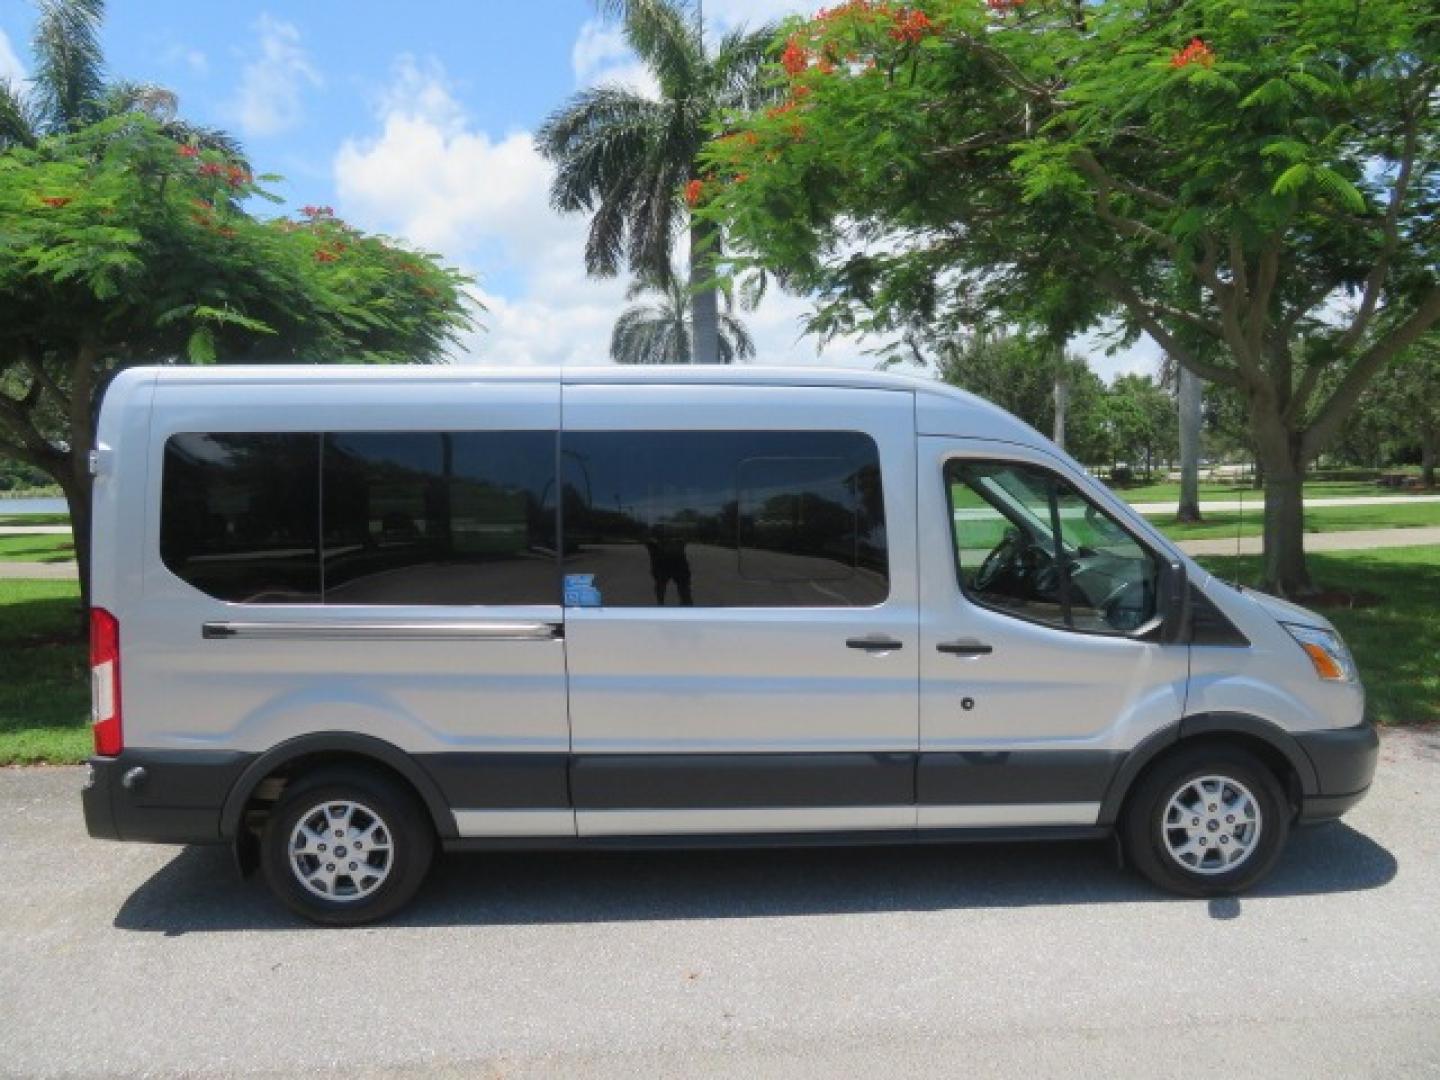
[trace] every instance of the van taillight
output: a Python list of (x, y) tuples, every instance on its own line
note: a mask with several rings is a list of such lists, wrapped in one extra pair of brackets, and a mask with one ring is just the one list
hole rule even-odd
[(92, 724), (95, 754), (102, 756), (117, 756), (123, 749), (119, 634), (118, 620), (104, 608), (92, 607), (90, 613), (90, 655), (92, 702)]

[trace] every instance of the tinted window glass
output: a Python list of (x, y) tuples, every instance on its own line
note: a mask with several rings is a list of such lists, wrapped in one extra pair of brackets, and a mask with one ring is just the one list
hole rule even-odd
[(563, 443), (566, 602), (610, 606), (873, 606), (888, 596), (888, 565), (878, 450), (870, 437), (854, 432), (750, 432), (566, 432)]
[(554, 432), (419, 432), (339, 433), (324, 436), (324, 590), (327, 604), (495, 605), (559, 603), (559, 589), (554, 547), (553, 477), (556, 446)]
[(1063, 479), (1042, 469), (1015, 463), (951, 461), (946, 468), (960, 585), (967, 596), (982, 604), (1051, 625), (1097, 633), (1129, 633), (1155, 616), (1159, 563), (1134, 538)]
[(320, 600), (320, 568), (317, 543), (320, 436), (313, 434), (178, 434), (168, 440), (165, 451), (160, 545), (162, 560), (171, 571), (205, 593), (224, 600), (263, 603), (312, 603)]

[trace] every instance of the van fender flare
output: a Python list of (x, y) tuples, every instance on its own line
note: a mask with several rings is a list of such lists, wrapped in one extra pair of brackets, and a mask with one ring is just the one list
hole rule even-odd
[(238, 840), (242, 814), (256, 788), (270, 774), (292, 761), (315, 754), (339, 754), (368, 759), (390, 768), (408, 782), (423, 802), (441, 839), (454, 839), (458, 834), (454, 815), (436, 783), (410, 755), (392, 744), (373, 737), (349, 732), (322, 732), (299, 736), (276, 745), (250, 763), (233, 785), (223, 805), (220, 821), (220, 835), (223, 840)]
[(1117, 822), (1124, 800), (1138, 777), (1160, 755), (1182, 741), (1203, 736), (1242, 735), (1262, 741), (1283, 756), (1294, 770), (1304, 794), (1314, 794), (1318, 789), (1318, 779), (1312, 762), (1295, 737), (1270, 721), (1244, 713), (1214, 712), (1188, 716), (1151, 734), (1139, 743), (1125, 758), (1106, 790), (1097, 822), (1100, 826), (1112, 826)]

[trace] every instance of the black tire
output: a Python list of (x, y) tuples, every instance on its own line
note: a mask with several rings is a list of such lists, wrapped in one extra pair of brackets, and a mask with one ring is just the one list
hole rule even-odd
[[(1220, 744), (1205, 744), (1176, 752), (1159, 761), (1139, 781), (1127, 802), (1119, 828), (1129, 862), (1148, 880), (1166, 890), (1186, 896), (1225, 896), (1240, 893), (1257, 883), (1273, 868), (1288, 838), (1291, 812), (1279, 779), (1263, 762), (1242, 748)], [(1227, 869), (1219, 864), (1230, 852), (1229, 844), (1243, 839), (1245, 826), (1228, 824), (1222, 808), (1215, 818), (1206, 818), (1207, 805), (1188, 821), (1166, 821), (1171, 800), (1197, 781), (1215, 776), (1246, 788), (1257, 807), (1259, 827), (1247, 856)], [(1188, 826), (1201, 832), (1195, 843), (1206, 842), (1205, 851), (1180, 854)], [(1231, 787), (1222, 790), (1233, 797), (1238, 789)], [(1196, 865), (1197, 854), (1206, 871)]]
[[(268, 819), (261, 840), (261, 866), (269, 888), (290, 910), (314, 922), (337, 926), (354, 926), (387, 918), (410, 901), (423, 882), (433, 859), (436, 838), (426, 811), (409, 790), (384, 775), (359, 767), (333, 766), (300, 776), (288, 783)], [(340, 878), (328, 881), (333, 896), (323, 896), (308, 888), (292, 864), (291, 839), (301, 819), (314, 821), (321, 808), (352, 803), (356, 808), (350, 820), (355, 832), (378, 821), (381, 829), (359, 863), (350, 862), (357, 854), (342, 847), (330, 848), (335, 839), (327, 834), (327, 857), (344, 850), (333, 864)], [(390, 849), (382, 854), (374, 846), (388, 841)], [(302, 852), (306, 865), (320, 856)], [(352, 866), (359, 868), (353, 877), (345, 871)], [(318, 879), (327, 877), (316, 864)], [(337, 819), (330, 823), (339, 826), (345, 823)]]

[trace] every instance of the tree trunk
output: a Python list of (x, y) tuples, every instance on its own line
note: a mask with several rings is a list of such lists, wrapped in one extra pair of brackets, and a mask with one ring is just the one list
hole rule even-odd
[(1070, 388), (1068, 377), (1063, 370), (1057, 372), (1054, 381), (1054, 420), (1052, 440), (1060, 449), (1065, 450), (1066, 426)]
[(82, 619), (88, 619), (88, 610), (91, 600), (91, 507), (92, 479), (88, 474), (88, 460), (83, 480), (77, 479), (73, 472), (59, 479), (69, 512), (79, 581), (82, 610)]
[(1435, 475), (1437, 455), (1437, 444), (1440, 444), (1440, 432), (1433, 427), (1421, 426), (1421, 473), (1423, 486), (1428, 489), (1435, 487)]
[(697, 289), (698, 284), (712, 282), (718, 245), (713, 228), (706, 222), (697, 221), (692, 218), (690, 233), (690, 274), (693, 339), (692, 362), (699, 364), (719, 363), (718, 323), (718, 294), (713, 284)]
[(1262, 586), (1266, 591), (1282, 597), (1301, 598), (1315, 591), (1308, 570), (1304, 549), (1303, 468), (1278, 469), (1270, 466), (1265, 475), (1264, 542), (1264, 568)]
[(1202, 379), (1181, 365), (1179, 371), (1178, 400), (1180, 467), (1180, 492), (1176, 520), (1183, 523), (1195, 523), (1202, 521), (1198, 493), (1202, 396), (1203, 386)]
[(1258, 473), (1263, 476), (1265, 499), (1263, 535), (1263, 570), (1261, 588), (1278, 596), (1300, 599), (1315, 591), (1309, 574), (1304, 551), (1304, 514), (1302, 488), (1307, 463), (1302, 448), (1302, 435), (1287, 425), (1273, 396), (1264, 392), (1252, 395), (1249, 409), (1252, 434), (1254, 438)]

